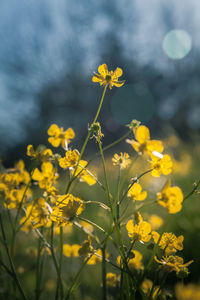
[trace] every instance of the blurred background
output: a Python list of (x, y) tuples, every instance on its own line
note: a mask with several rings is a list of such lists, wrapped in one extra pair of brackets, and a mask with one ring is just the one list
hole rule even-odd
[(26, 156), (26, 145), (30, 143), (34, 145), (47, 143), (47, 130), (52, 123), (56, 123), (64, 128), (73, 127), (76, 133), (76, 142), (79, 147), (95, 112), (103, 90), (91, 81), (93, 71), (97, 71), (98, 65), (106, 62), (110, 70), (120, 66), (124, 72), (123, 79), (127, 80), (123, 88), (119, 89), (115, 88), (107, 93), (100, 119), (103, 123), (104, 144), (111, 142), (124, 133), (125, 125), (133, 119), (137, 119), (149, 126), (153, 136), (166, 136), (166, 130), (172, 130), (185, 141), (192, 143), (199, 138), (200, 118), (200, 87), (199, 83), (200, 71), (200, 41), (199, 36), (200, 14), (200, 4), (198, 0), (185, 1), (181, 0), (152, 1), (146, 0), (125, 1), (113, 0), (92, 1), (46, 0), (29, 1), (23, 0), (1, 0), (0, 7), (0, 153), (6, 166), (12, 166), (13, 162)]

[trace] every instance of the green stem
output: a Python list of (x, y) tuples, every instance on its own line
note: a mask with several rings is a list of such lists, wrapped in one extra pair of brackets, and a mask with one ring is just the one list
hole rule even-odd
[(77, 280), (85, 266), (91, 257), (94, 253), (94, 252), (89, 256), (88, 257), (83, 263), (82, 263), (80, 268), (73, 280), (73, 281), (64, 299), (65, 300), (66, 300), (70, 299), (70, 295), (71, 295), (76, 285)]
[(42, 241), (39, 237), (38, 242), (38, 246), (37, 259), (36, 276), (36, 281), (35, 296), (35, 300), (39, 300), (41, 292), (40, 286), (41, 282), (40, 265), (41, 253), (42, 247), (41, 243)]
[(55, 267), (57, 274), (57, 287), (58, 291), (60, 287), (61, 297), (62, 300), (64, 293), (62, 280), (60, 272), (59, 265), (58, 265), (54, 250), (54, 222), (52, 222), (51, 231), (51, 237), (50, 248), (52, 256), (52, 257)]
[[(83, 145), (81, 150), (77, 164), (72, 175), (71, 180), (70, 180), (66, 189), (66, 194), (68, 193), (71, 185), (73, 181), (76, 176), (75, 176), (78, 166), (79, 163), (83, 155), (89, 139), (91, 135), (91, 130), (89, 130)], [(106, 85), (103, 91), (103, 92), (98, 109), (94, 119), (92, 123), (92, 124), (95, 123), (99, 115), (103, 102), (107, 88), (107, 85)]]
[(102, 300), (107, 300), (107, 291), (106, 276), (106, 244), (102, 247), (101, 251), (102, 249)]
[(3, 222), (1, 215), (0, 213), (0, 225), (3, 239), (4, 243), (4, 245), (8, 258), (10, 264), (11, 270), (13, 274), (13, 277), (15, 281), (19, 291), (21, 295), (23, 300), (27, 300), (27, 299), (22, 288), (16, 272), (15, 269), (15, 267), (10, 254), (8, 246), (6, 237), (4, 229)]

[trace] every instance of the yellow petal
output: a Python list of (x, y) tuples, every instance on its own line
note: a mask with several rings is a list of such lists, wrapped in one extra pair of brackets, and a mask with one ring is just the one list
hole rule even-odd
[(143, 126), (139, 126), (136, 130), (135, 135), (136, 140), (141, 144), (143, 144), (147, 142), (150, 138), (150, 134), (149, 130), (146, 126), (142, 125)]
[(133, 220), (129, 220), (127, 224), (126, 223), (126, 228), (128, 232), (132, 233), (133, 232), (134, 224)]
[(53, 136), (60, 133), (60, 129), (56, 124), (52, 124), (48, 130), (48, 135)]
[(101, 77), (103, 76), (96, 74), (92, 77), (92, 81), (95, 82), (100, 82), (105, 79)]
[(117, 78), (122, 76), (123, 72), (121, 68), (117, 67), (119, 68), (115, 68), (117, 69), (115, 70), (113, 75), (115, 75), (113, 77)]
[(106, 64), (103, 64), (98, 67), (98, 72), (105, 77), (108, 73), (108, 69)]
[(49, 136), (48, 141), (53, 147), (59, 147), (60, 144), (62, 140), (60, 138), (54, 137), (50, 137)]
[(40, 169), (36, 168), (33, 173), (32, 178), (34, 180), (35, 180), (39, 181), (43, 179), (43, 175), (42, 174), (39, 170)]

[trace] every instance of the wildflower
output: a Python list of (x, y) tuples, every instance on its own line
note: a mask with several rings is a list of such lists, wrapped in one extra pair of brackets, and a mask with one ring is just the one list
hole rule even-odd
[(132, 198), (132, 200), (140, 201), (145, 200), (147, 196), (147, 192), (146, 191), (142, 191), (142, 186), (138, 183), (134, 183), (131, 187), (128, 192), (128, 197)]
[(71, 245), (67, 244), (63, 244), (63, 254), (67, 257), (78, 257), (79, 255), (79, 253), (80, 245), (76, 244)]
[(164, 207), (168, 210), (168, 212), (173, 214), (178, 212), (182, 209), (183, 195), (183, 194), (180, 188), (176, 186), (172, 187), (170, 185), (170, 181), (167, 181), (161, 192), (157, 193), (157, 200), (160, 205)]
[(157, 263), (161, 264), (161, 267), (168, 272), (175, 271), (176, 271), (177, 276), (181, 271), (181, 270), (187, 268), (192, 262), (193, 264), (193, 260), (190, 261), (186, 263), (184, 263), (184, 261), (182, 257), (170, 255), (171, 256), (165, 256), (160, 260), (155, 256), (154, 255), (154, 259)]
[(133, 242), (134, 241), (147, 242), (151, 239), (151, 234), (150, 236), (151, 230), (151, 226), (148, 222), (144, 221), (142, 221), (139, 223), (135, 225), (134, 224), (133, 220), (129, 220), (127, 224), (126, 223), (126, 228), (128, 232), (129, 237), (131, 237)]
[[(138, 251), (136, 250), (132, 250), (127, 261), (127, 262), (129, 269), (130, 270), (132, 271), (136, 269), (136, 270), (143, 269), (142, 258), (143, 258), (142, 254)], [(123, 265), (122, 259), (121, 256), (118, 256), (117, 259), (117, 264), (122, 267)]]
[[(184, 238), (182, 234), (178, 237), (176, 237), (176, 235), (172, 233), (170, 233), (164, 232), (162, 236), (159, 243), (159, 247), (163, 250), (164, 250), (165, 255), (169, 255), (173, 254), (178, 250), (182, 250), (183, 248), (183, 242)], [(152, 231), (152, 236), (155, 243), (157, 243), (160, 237), (160, 234), (154, 231)]]
[(85, 221), (81, 221), (80, 223), (83, 228), (84, 228), (85, 232), (87, 232), (92, 233), (94, 229), (94, 227), (90, 224)]
[[(102, 253), (101, 249), (99, 249), (94, 252), (94, 253), (87, 262), (87, 264), (92, 265), (96, 264), (100, 262), (102, 262)], [(109, 255), (106, 251), (106, 260), (109, 256)]]
[[(85, 182), (89, 185), (94, 185), (96, 182), (95, 176), (87, 169), (86, 170), (87, 163), (88, 165), (87, 161), (83, 160), (81, 160), (80, 159), (79, 164), (74, 175), (75, 177), (76, 175), (78, 179), (79, 178), (80, 181)], [(70, 168), (71, 173), (73, 174), (74, 168)]]
[(146, 126), (142, 125), (133, 129), (136, 141), (134, 140), (127, 139), (126, 142), (130, 144), (135, 150), (137, 152), (142, 155), (145, 151), (146, 152), (149, 154), (153, 152), (153, 151), (157, 151), (161, 153), (163, 152), (164, 148), (162, 142), (158, 140), (150, 140), (150, 134), (149, 130)]
[(98, 69), (99, 74), (95, 73), (94, 74), (93, 78), (92, 76), (92, 81), (94, 82), (98, 82), (101, 86), (105, 86), (109, 85), (109, 87), (111, 90), (113, 86), (120, 87), (126, 82), (124, 81), (119, 81), (118, 78), (122, 76), (123, 72), (121, 68), (115, 68), (117, 69), (113, 72), (114, 71), (108, 71), (107, 65), (105, 64), (103, 64), (99, 66)]
[(31, 157), (33, 159), (38, 159), (38, 160), (43, 162), (47, 161), (51, 158), (53, 157), (53, 153), (52, 153), (51, 149), (47, 149), (43, 146), (38, 146), (36, 150), (34, 150), (33, 145), (28, 145), (27, 148), (27, 156)]
[(58, 198), (56, 204), (56, 205), (53, 209), (51, 216), (51, 219), (57, 223), (57, 226), (63, 226), (71, 223), (75, 216), (81, 214), (84, 209), (84, 205), (83, 201), (79, 198), (74, 196), (71, 194), (67, 194), (59, 197)]
[(156, 230), (160, 228), (161, 227), (163, 223), (163, 219), (157, 215), (153, 214), (149, 217), (149, 223), (151, 224), (152, 230)]
[(117, 275), (115, 273), (109, 272), (106, 274), (106, 280), (107, 286), (112, 288), (116, 287), (116, 286), (118, 283), (118, 279), (119, 279)]
[(68, 147), (68, 145), (71, 139), (74, 139), (75, 135), (75, 134), (72, 128), (68, 128), (65, 132), (64, 129), (61, 127), (60, 129), (56, 124), (52, 124), (48, 130), (48, 135), (50, 136), (48, 139), (49, 143), (54, 147), (59, 147), (60, 145), (61, 144), (64, 149), (67, 149)]
[(199, 285), (190, 283), (186, 285), (184, 285), (181, 283), (177, 283), (175, 287), (175, 293), (177, 300), (200, 300), (200, 287)]
[(122, 153), (121, 151), (120, 155), (116, 154), (114, 154), (114, 157), (112, 159), (113, 165), (119, 165), (122, 170), (126, 168), (129, 164), (130, 166), (131, 160), (130, 161), (129, 157), (128, 153)]
[(33, 180), (34, 180), (38, 181), (39, 187), (42, 189), (48, 188), (47, 187), (52, 185), (56, 180), (56, 174), (53, 165), (49, 162), (43, 162), (41, 166), (41, 172), (37, 167), (34, 171), (32, 176)]
[(151, 159), (150, 163), (152, 170), (151, 174), (155, 177), (160, 177), (161, 174), (166, 175), (170, 174), (172, 171), (173, 164), (171, 159), (169, 155), (165, 154), (166, 155), (158, 155), (160, 156), (154, 155), (157, 153), (155, 153), (151, 155)]
[(93, 123), (89, 129), (92, 133), (91, 139), (92, 138), (94, 137), (96, 140), (97, 142), (99, 142), (97, 141), (102, 139), (104, 135), (101, 130), (101, 126), (99, 122), (95, 122), (97, 123)]
[(26, 212), (26, 216), (24, 217), (20, 220), (20, 224), (24, 224), (25, 225), (24, 230), (26, 232), (29, 227), (31, 228), (30, 224), (32, 224), (33, 228), (35, 229), (43, 226), (46, 227), (50, 227), (52, 222), (51, 223), (50, 217), (52, 210), (49, 204), (42, 198), (38, 198), (28, 205)]
[[(145, 279), (142, 283), (142, 285), (141, 286), (144, 293), (146, 295), (149, 297), (150, 295), (153, 284), (153, 282), (151, 280), (147, 279)], [(161, 294), (162, 291), (161, 291), (159, 286), (155, 286), (154, 289), (152, 296), (151, 300), (152, 298), (152, 300), (157, 299), (157, 296)], [(157, 294), (158, 293), (160, 294)]]
[(77, 150), (69, 150), (65, 153), (65, 157), (64, 158), (60, 158), (59, 160), (59, 164), (61, 168), (64, 168), (75, 167), (77, 163), (79, 158), (79, 154)]
[(24, 186), (22, 186), (18, 188), (13, 188), (9, 190), (9, 189), (5, 192), (4, 199), (4, 206), (10, 209), (18, 208), (20, 204), (24, 204), (26, 202), (27, 198), (29, 198), (32, 194), (31, 190), (28, 188), (27, 190), (26, 186), (22, 185)]
[(87, 255), (93, 251), (94, 250), (91, 244), (91, 239), (89, 235), (88, 238), (88, 239), (84, 241), (80, 247), (78, 252), (80, 256), (83, 255)]

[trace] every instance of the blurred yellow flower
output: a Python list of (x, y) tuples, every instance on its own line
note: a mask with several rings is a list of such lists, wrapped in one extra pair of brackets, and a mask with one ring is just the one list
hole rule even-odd
[[(153, 284), (153, 282), (151, 280), (147, 279), (145, 279), (142, 283), (142, 285), (141, 286), (144, 293), (146, 295), (149, 297)], [(155, 286), (154, 289), (151, 299), (153, 300), (158, 298), (156, 297), (161, 294), (161, 290), (160, 290), (159, 286)], [(156, 293), (160, 292), (159, 293), (159, 294)]]
[(142, 186), (138, 183), (134, 183), (130, 189), (129, 190), (127, 195), (129, 195), (127, 196), (133, 199), (131, 200), (141, 201), (145, 200), (147, 196), (147, 192), (146, 191), (142, 191)]
[(200, 300), (200, 285), (190, 283), (186, 285), (185, 285), (181, 283), (177, 283), (175, 287), (175, 293), (177, 300)]
[[(132, 271), (136, 269), (143, 269), (142, 258), (143, 258), (142, 254), (138, 251), (136, 250), (132, 250), (129, 256), (129, 258), (127, 262), (129, 269)], [(121, 256), (118, 256), (117, 259), (117, 264), (122, 267), (123, 266), (123, 262)]]
[(67, 257), (78, 257), (79, 255), (79, 253), (80, 245), (76, 244), (71, 245), (67, 244), (63, 244), (63, 254)]
[(117, 283), (118, 285), (119, 278), (115, 273), (109, 272), (106, 274), (106, 282), (108, 287), (112, 287), (112, 288), (116, 287)]
[(68, 145), (71, 139), (74, 139), (75, 135), (75, 134), (72, 128), (68, 128), (65, 132), (64, 129), (61, 127), (60, 129), (56, 124), (52, 124), (48, 130), (48, 135), (50, 136), (48, 139), (49, 143), (54, 147), (59, 147), (60, 145), (61, 144), (64, 149), (68, 149)]
[(149, 220), (148, 220), (151, 225), (152, 229), (152, 230), (156, 230), (160, 228), (161, 227), (163, 223), (163, 219), (157, 215), (153, 214), (149, 217)]
[(57, 178), (56, 173), (53, 166), (50, 162), (43, 162), (41, 166), (41, 172), (37, 167), (34, 171), (32, 177), (32, 179), (38, 181), (39, 186), (41, 189), (45, 189), (48, 186), (53, 184), (51, 183), (55, 183), (56, 179)]
[(38, 146), (36, 150), (34, 150), (33, 145), (28, 145), (27, 148), (27, 156), (31, 157), (33, 159), (37, 159), (43, 162), (48, 161), (52, 156), (53, 158), (53, 154), (51, 150), (52, 149), (45, 149), (47, 148), (40, 146), (39, 148)]
[(135, 225), (134, 224), (133, 220), (129, 220), (127, 224), (126, 223), (126, 228), (128, 232), (129, 237), (133, 240), (132, 241), (148, 242), (151, 238), (151, 226), (148, 222), (144, 221), (142, 221), (139, 223)]
[[(87, 161), (83, 160), (80, 160), (78, 166), (74, 175), (78, 177), (80, 181), (85, 182), (89, 185), (90, 185), (90, 186), (95, 184), (96, 182), (95, 176), (86, 168), (87, 164), (88, 164)], [(74, 168), (70, 168), (71, 173), (73, 174), (74, 170)]]
[(50, 206), (45, 200), (44, 198), (38, 198), (28, 205), (26, 212), (26, 216), (24, 217), (20, 220), (20, 224), (24, 224), (22, 228), (23, 231), (27, 231), (27, 230), (31, 229), (31, 223), (33, 228), (35, 229), (43, 226), (46, 227), (50, 227), (52, 222), (51, 221), (50, 217), (52, 210)]
[(94, 72), (94, 76), (92, 77), (92, 81), (94, 82), (98, 82), (101, 86), (105, 86), (109, 85), (109, 87), (111, 90), (113, 86), (120, 87), (126, 82), (124, 81), (119, 81), (118, 78), (122, 76), (123, 72), (121, 68), (115, 68), (117, 69), (113, 72), (114, 71), (108, 71), (107, 65), (105, 64), (103, 64), (99, 66), (98, 69), (99, 74), (98, 74)]
[(130, 166), (131, 160), (130, 161), (129, 157), (128, 153), (122, 153), (121, 151), (120, 155), (116, 154), (114, 154), (114, 157), (112, 159), (113, 165), (119, 165), (121, 169), (125, 169), (129, 164)]
[(151, 173), (153, 177), (160, 177), (161, 174), (166, 175), (170, 174), (172, 171), (173, 164), (170, 156), (166, 154), (164, 155), (161, 154), (157, 156), (157, 153), (155, 153), (151, 155), (151, 159), (150, 164), (151, 168), (153, 169)]
[(162, 153), (164, 149), (163, 144), (161, 141), (157, 140), (150, 140), (150, 134), (149, 130), (146, 126), (142, 125), (134, 129), (133, 129), (136, 141), (134, 140), (127, 139), (126, 142), (132, 145), (136, 152), (142, 154), (146, 151), (149, 155), (150, 154), (154, 151), (156, 151)]
[(175, 213), (179, 212), (182, 208), (183, 196), (183, 194), (180, 188), (176, 186), (172, 187), (170, 185), (170, 181), (167, 181), (161, 192), (157, 193), (157, 200), (159, 204), (167, 209), (169, 213)]
[[(92, 265), (96, 264), (100, 262), (102, 262), (102, 253), (101, 249), (96, 250), (95, 252), (90, 258), (87, 262), (87, 264)], [(110, 257), (109, 256), (109, 255), (106, 251), (106, 258)]]

